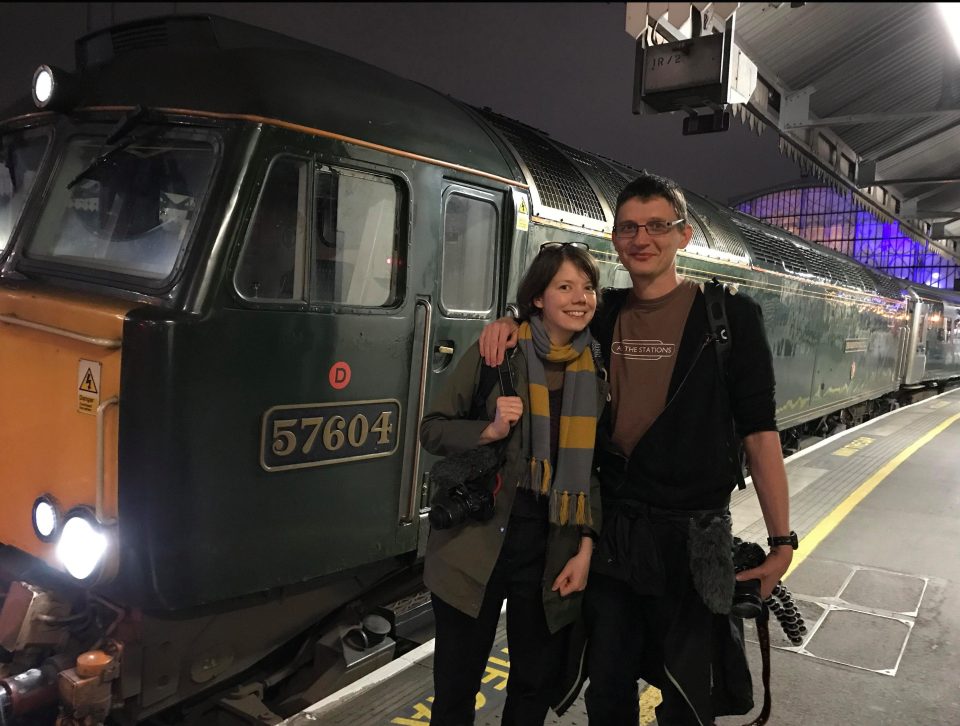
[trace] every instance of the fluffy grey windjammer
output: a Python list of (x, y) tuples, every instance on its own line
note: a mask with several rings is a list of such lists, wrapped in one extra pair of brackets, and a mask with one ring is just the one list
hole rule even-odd
[(688, 552), (693, 583), (695, 588), (710, 611), (717, 614), (729, 614), (731, 607), (735, 583), (735, 575), (732, 557), (732, 523), (729, 515), (710, 515), (699, 518), (692, 518), (689, 527)]

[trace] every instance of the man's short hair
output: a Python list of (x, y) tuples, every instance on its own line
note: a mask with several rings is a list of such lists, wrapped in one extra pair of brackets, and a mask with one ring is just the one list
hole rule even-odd
[(642, 170), (639, 177), (627, 184), (617, 197), (616, 214), (622, 205), (633, 198), (648, 200), (655, 197), (662, 197), (670, 203), (678, 217), (688, 221), (686, 200), (682, 190), (676, 182), (670, 179)]

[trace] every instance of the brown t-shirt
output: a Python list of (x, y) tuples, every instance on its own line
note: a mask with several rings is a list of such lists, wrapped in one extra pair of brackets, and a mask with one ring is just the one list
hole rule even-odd
[(683, 278), (678, 287), (663, 297), (651, 300), (640, 300), (631, 291), (620, 312), (614, 327), (611, 352), (611, 376), (613, 443), (628, 457), (636, 444), (663, 410), (685, 324), (697, 290), (696, 283)]

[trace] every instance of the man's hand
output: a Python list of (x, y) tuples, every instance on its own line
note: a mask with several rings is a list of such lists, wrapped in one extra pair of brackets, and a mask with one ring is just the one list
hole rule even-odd
[(488, 366), (499, 366), (503, 360), (506, 350), (515, 346), (518, 339), (517, 333), (519, 326), (513, 318), (507, 317), (502, 317), (486, 325), (481, 333), (479, 340), (479, 351)]
[(593, 548), (593, 540), (589, 537), (582, 537), (579, 552), (568, 561), (553, 583), (551, 591), (559, 591), (560, 596), (564, 597), (574, 592), (582, 591), (586, 588)]
[(770, 596), (774, 587), (778, 584), (789, 567), (793, 556), (793, 549), (788, 546), (779, 546), (771, 550), (764, 562), (758, 567), (740, 572), (736, 574), (736, 581), (746, 581), (758, 578), (761, 582), (760, 590), (761, 598), (765, 600)]
[(495, 419), (482, 431), (480, 443), (484, 444), (505, 439), (509, 434), (511, 429), (520, 418), (523, 412), (523, 400), (517, 396), (501, 396), (497, 398)]

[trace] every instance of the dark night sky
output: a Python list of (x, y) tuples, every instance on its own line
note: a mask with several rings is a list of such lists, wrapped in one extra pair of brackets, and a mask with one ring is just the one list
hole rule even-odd
[(671, 176), (687, 187), (723, 201), (799, 178), (799, 168), (777, 152), (777, 133), (769, 128), (759, 136), (734, 119), (728, 132), (687, 138), (681, 135), (682, 114), (634, 117), (631, 110), (635, 42), (624, 31), (625, 3), (0, 3), (0, 53), (4, 70), (0, 80), (0, 108), (28, 89), (33, 70), (43, 61), (73, 70), (73, 39), (116, 22), (171, 13), (213, 13), (264, 27), (343, 52), (476, 105), (484, 105), (545, 131), (565, 143)]

